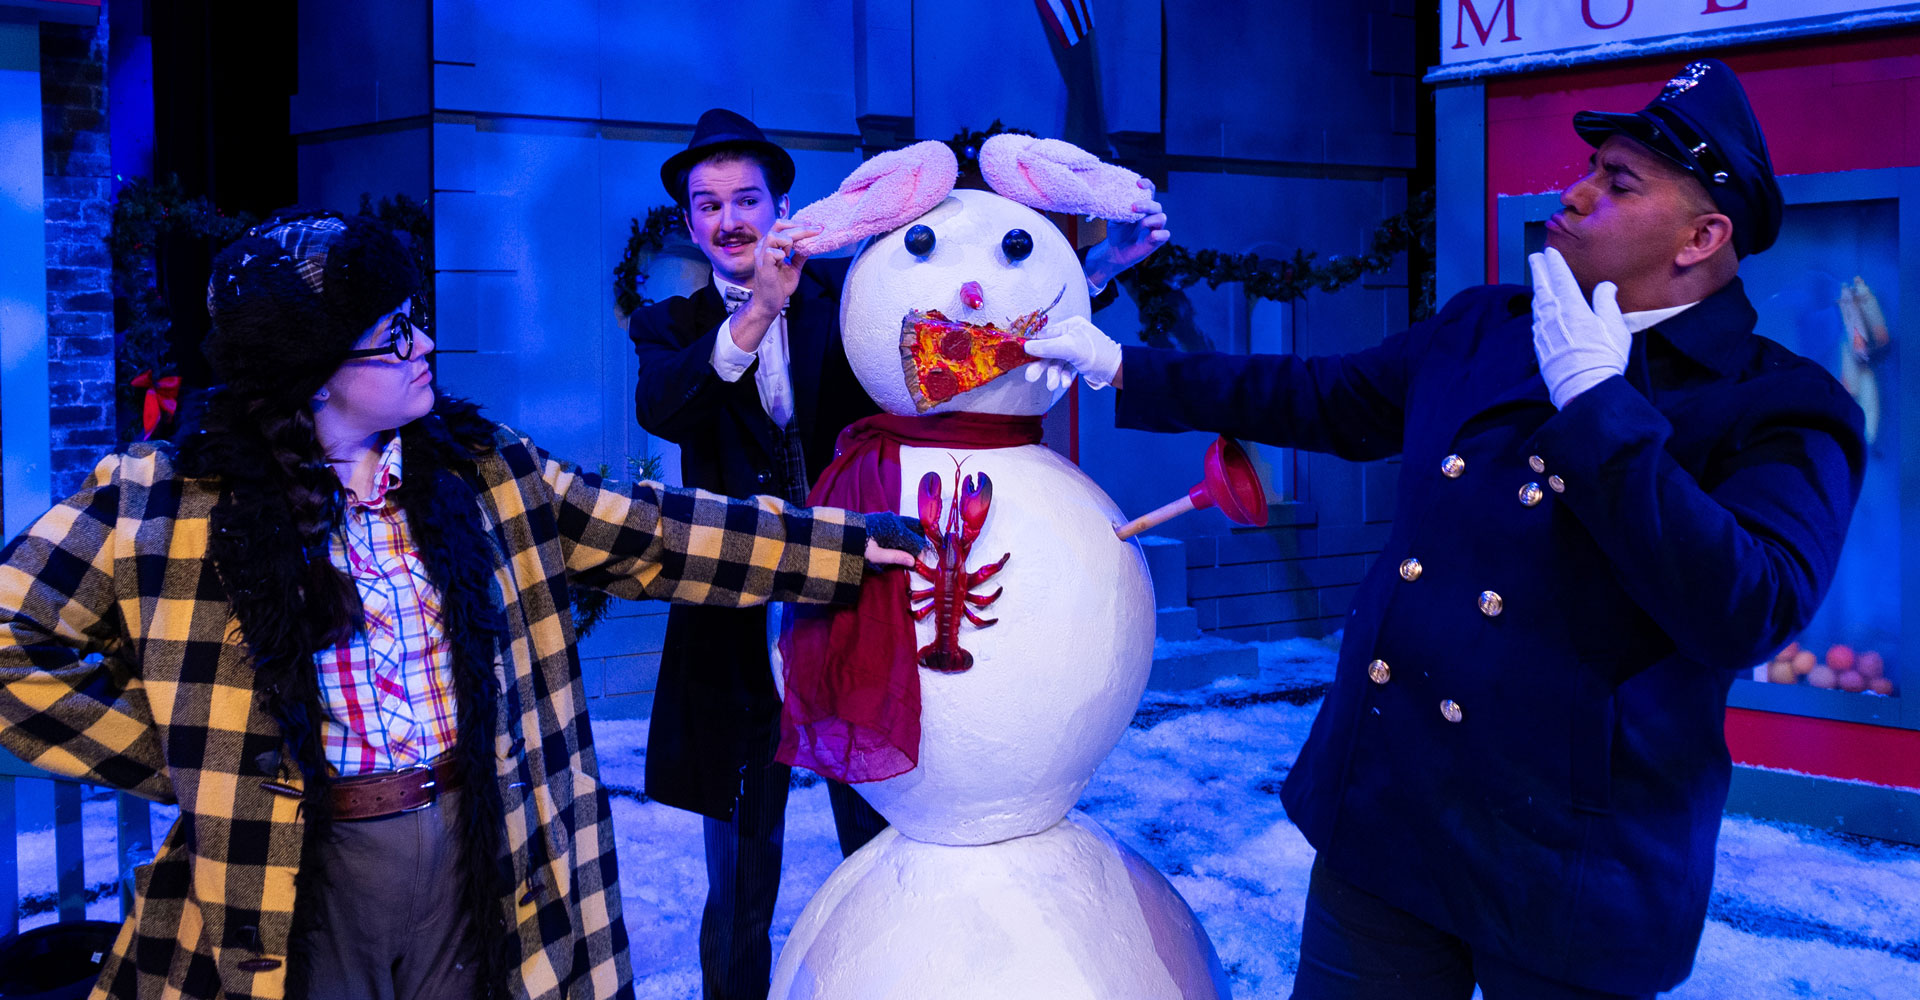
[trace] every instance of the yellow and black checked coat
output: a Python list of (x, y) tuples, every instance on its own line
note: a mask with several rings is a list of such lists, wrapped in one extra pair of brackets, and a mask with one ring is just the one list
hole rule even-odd
[[(299, 777), (274, 718), (261, 708), (253, 660), (209, 551), (210, 513), (222, 495), (219, 482), (180, 475), (167, 448), (143, 445), (101, 461), (83, 490), (53, 509), (0, 553), (0, 743), (41, 768), (181, 807), (181, 816), (150, 864), (138, 872), (134, 904), (92, 996), (282, 998), (303, 840)], [(547, 455), (503, 426), (474, 463), (477, 503), (505, 628), (494, 671), (501, 690), (492, 721), (495, 769), (504, 825), (501, 843), (515, 888), (503, 901), (509, 996), (532, 998), (600, 998), (631, 994), (610, 810), (598, 774), (565, 595), (568, 576), (585, 576), (618, 596), (723, 605), (851, 600), (864, 570), (865, 526), (857, 513), (791, 508), (772, 498), (738, 500), (644, 483), (618, 490)]]

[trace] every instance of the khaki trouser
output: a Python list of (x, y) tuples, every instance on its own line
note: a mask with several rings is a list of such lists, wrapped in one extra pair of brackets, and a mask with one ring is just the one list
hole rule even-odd
[(332, 823), (333, 841), (320, 849), (327, 876), (318, 901), (320, 925), (307, 939), (311, 1000), (470, 1000), (475, 988), (475, 968), (460, 946), (471, 928), (471, 916), (460, 907), (458, 791), (448, 791), (429, 807), (384, 818)]

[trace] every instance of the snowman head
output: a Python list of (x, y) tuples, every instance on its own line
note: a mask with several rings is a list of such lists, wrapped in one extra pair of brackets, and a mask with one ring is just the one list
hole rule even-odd
[[(1137, 221), (1132, 205), (1140, 196), (1137, 174), (1107, 164), (1067, 143), (1010, 134), (989, 138), (981, 147), (982, 174), (995, 191), (950, 190), (957, 166), (944, 143), (925, 142), (869, 160), (833, 194), (796, 214), (797, 223), (822, 226), (824, 233), (798, 244), (803, 252), (818, 253), (868, 237), (851, 268), (842, 297), (842, 336), (850, 366), (875, 402), (887, 412), (905, 415), (958, 411), (1018, 415), (1044, 414), (1062, 394), (1016, 371), (922, 409), (909, 389), (910, 353), (903, 353), (903, 331), (910, 317), (936, 313), (956, 323), (1008, 331), (1040, 314), (1049, 322), (1090, 314), (1089, 293), (1074, 246), (1037, 208)], [(973, 338), (985, 351), (993, 348), (986, 338)]]

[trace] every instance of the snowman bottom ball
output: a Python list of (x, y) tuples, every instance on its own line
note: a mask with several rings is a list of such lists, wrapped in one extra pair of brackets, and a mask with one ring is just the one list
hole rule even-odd
[(914, 841), (890, 827), (837, 868), (797, 921), (774, 970), (770, 1000), (1187, 1000), (1226, 1000), (1230, 994), (1213, 945), (1182, 897), (1158, 871), (1077, 810), (1038, 834), (981, 846), (950, 846)]

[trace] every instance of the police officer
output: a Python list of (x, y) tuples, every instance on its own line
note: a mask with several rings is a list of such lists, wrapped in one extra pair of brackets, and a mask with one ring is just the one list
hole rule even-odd
[(1289, 814), (1318, 852), (1308, 890), (1295, 997), (1468, 998), (1477, 982), (1488, 999), (1652, 996), (1687, 977), (1703, 926), (1731, 763), (1723, 735), (1725, 699), (1736, 672), (1764, 660), (1807, 623), (1832, 578), (1865, 463), (1860, 410), (1823, 368), (1753, 334), (1756, 316), (1737, 274), (1740, 260), (1773, 244), (1784, 208), (1761, 132), (1735, 75), (1718, 60), (1689, 64), (1641, 112), (1577, 114), (1573, 126), (1595, 149), (1589, 173), (1564, 191), (1542, 254), (1532, 256), (1533, 288), (1491, 286), (1461, 292), (1434, 317), (1367, 350), (1339, 357), (1189, 355), (1116, 345), (1086, 321), (1063, 323), (1028, 349), (1119, 387), (1117, 423), (1157, 431), (1210, 430), (1364, 461), (1403, 455), (1393, 532), (1354, 600), (1334, 683), (1282, 793)]

